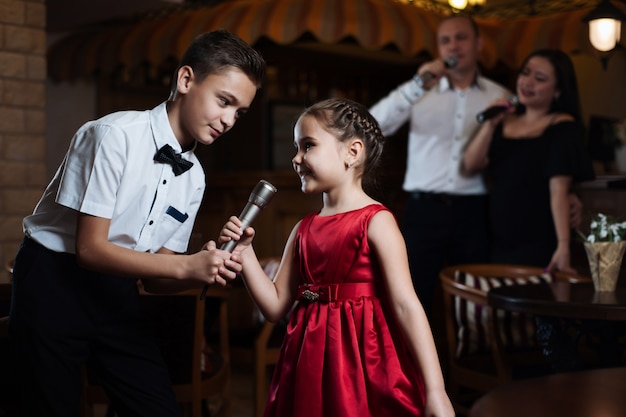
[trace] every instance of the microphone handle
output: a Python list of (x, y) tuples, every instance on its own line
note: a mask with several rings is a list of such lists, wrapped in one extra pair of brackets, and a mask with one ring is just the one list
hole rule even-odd
[(419, 75), (415, 75), (414, 78), (415, 83), (419, 86), (417, 87), (423, 88), (423, 86), (431, 81), (435, 76), (432, 72), (428, 71), (425, 72)]
[(481, 124), (485, 121), (490, 119), (498, 115), (512, 107), (517, 107), (519, 104), (519, 98), (515, 95), (510, 97), (507, 103), (503, 105), (499, 105), (490, 107), (482, 112), (478, 113), (476, 116), (478, 123)]
[(500, 106), (494, 106), (490, 107), (484, 111), (477, 114), (476, 118), (479, 124), (480, 123), (481, 124), (490, 119), (506, 111), (511, 106), (506, 106), (502, 105)]
[[(436, 77), (433, 73), (429, 71), (425, 71), (424, 73), (414, 76), (414, 80), (418, 86), (418, 87), (423, 88), (423, 85), (428, 83)], [(457, 65), (457, 60), (455, 57), (451, 56), (443, 60), (444, 66), (446, 68), (452, 68)]]
[[(242, 211), (239, 217), (242, 222), (241, 230), (243, 230), (249, 226), (261, 211), (260, 207), (250, 202), (248, 202)], [(222, 245), (219, 249), (232, 253), (237, 244), (237, 240), (230, 240)], [(200, 299), (204, 299), (209, 286), (205, 285), (200, 296)]]
[[(261, 208), (254, 204), (248, 203), (242, 211), (239, 217), (242, 223), (241, 230), (245, 230), (253, 221), (260, 212)], [(236, 240), (231, 240), (221, 245), (220, 249), (233, 253), (232, 252), (236, 246), (237, 242)]]

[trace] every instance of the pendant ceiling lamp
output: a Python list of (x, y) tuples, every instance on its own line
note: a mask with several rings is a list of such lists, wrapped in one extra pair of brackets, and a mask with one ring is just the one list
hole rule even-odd
[(619, 43), (621, 35), (621, 23), (626, 20), (626, 15), (617, 7), (612, 4), (610, 0), (601, 0), (597, 7), (589, 12), (582, 20), (589, 24), (589, 38), (591, 43), (598, 51), (605, 52), (611, 51)]

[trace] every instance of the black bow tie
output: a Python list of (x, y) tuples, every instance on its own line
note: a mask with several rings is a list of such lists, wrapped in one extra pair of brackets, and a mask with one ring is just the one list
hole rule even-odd
[(170, 145), (166, 144), (158, 150), (153, 159), (158, 162), (170, 164), (175, 175), (177, 176), (185, 172), (190, 169), (193, 165), (193, 163), (189, 161), (182, 158), (180, 154), (176, 153)]

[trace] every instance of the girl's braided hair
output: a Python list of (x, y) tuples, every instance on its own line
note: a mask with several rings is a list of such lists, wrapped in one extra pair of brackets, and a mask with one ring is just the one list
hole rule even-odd
[(331, 98), (316, 103), (306, 109), (300, 117), (312, 115), (327, 131), (331, 133), (341, 142), (354, 138), (359, 138), (364, 142), (365, 157), (360, 168), (360, 173), (364, 185), (372, 186), (376, 176), (374, 172), (378, 166), (383, 152), (384, 137), (379, 124), (364, 105), (345, 98)]

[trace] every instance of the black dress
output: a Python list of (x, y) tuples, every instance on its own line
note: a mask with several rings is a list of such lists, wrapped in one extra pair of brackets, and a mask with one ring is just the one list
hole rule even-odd
[(544, 267), (548, 265), (557, 246), (557, 238), (550, 205), (549, 181), (551, 177), (560, 175), (571, 176), (574, 182), (590, 180), (595, 176), (589, 159), (585, 153), (583, 141), (584, 128), (579, 122), (562, 122), (549, 126), (539, 137), (510, 139), (503, 137), (502, 123), (496, 128), (489, 152), (488, 181), (490, 185), (490, 224), (493, 242), (492, 255), (492, 263), (511, 263)]

